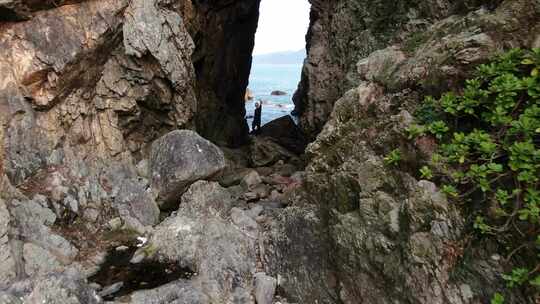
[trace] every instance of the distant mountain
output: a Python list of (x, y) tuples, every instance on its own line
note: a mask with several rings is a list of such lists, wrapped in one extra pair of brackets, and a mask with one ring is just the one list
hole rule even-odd
[(256, 64), (302, 64), (306, 56), (305, 49), (297, 51), (289, 51), (272, 53), (253, 56), (253, 63)]

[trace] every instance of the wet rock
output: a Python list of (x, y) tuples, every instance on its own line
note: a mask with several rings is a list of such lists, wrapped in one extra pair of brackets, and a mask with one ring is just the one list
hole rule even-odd
[(223, 153), (219, 148), (192, 131), (184, 130), (174, 131), (162, 137), (153, 144), (150, 160), (150, 166), (152, 174), (152, 187), (158, 194), (158, 202), (161, 208), (172, 207), (178, 204), (181, 196), (190, 185), (198, 180), (211, 178), (225, 168), (225, 161)]
[(273, 278), (268, 276), (264, 273), (258, 273), (254, 275), (255, 281), (255, 297), (258, 304), (272, 304), (277, 285), (277, 280)]
[(305, 151), (308, 141), (306, 137), (296, 123), (292, 120), (291, 116), (287, 115), (272, 121), (264, 125), (261, 129), (259, 135), (270, 138), (281, 146), (290, 151), (297, 154), (301, 154)]

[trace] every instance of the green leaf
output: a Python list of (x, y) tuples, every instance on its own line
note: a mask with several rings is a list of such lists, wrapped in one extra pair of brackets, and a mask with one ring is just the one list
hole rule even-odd
[(420, 169), (421, 177), (421, 178), (428, 179), (426, 180), (431, 180), (433, 178), (433, 174), (431, 169), (429, 167), (425, 166), (424, 166)]
[(495, 293), (491, 300), (490, 304), (504, 304), (505, 300), (504, 296), (503, 295), (499, 293)]
[(451, 197), (455, 198), (459, 196), (459, 192), (458, 191), (454, 186), (450, 185), (443, 185), (442, 190), (443, 193), (449, 197)]
[(529, 274), (529, 270), (525, 268), (514, 268), (510, 274), (505, 274), (502, 276), (505, 281), (507, 281), (507, 286), (510, 288), (520, 286), (527, 281)]
[(401, 151), (398, 149), (394, 149), (396, 150), (391, 151), (389, 155), (384, 158), (384, 162), (388, 165), (394, 166), (398, 165), (401, 160)]
[(532, 280), (528, 282), (531, 284), (531, 285), (537, 287), (535, 288), (540, 288), (540, 275), (538, 275)]

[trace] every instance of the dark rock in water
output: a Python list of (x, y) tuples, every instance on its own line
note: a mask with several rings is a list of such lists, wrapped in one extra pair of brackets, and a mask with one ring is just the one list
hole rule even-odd
[(289, 115), (287, 115), (272, 121), (262, 127), (260, 131), (260, 135), (273, 139), (274, 141), (290, 151), (298, 154), (302, 154), (307, 146), (308, 142), (307, 138)]
[(284, 96), (289, 95), (286, 92), (277, 90), (276, 91), (272, 91), (271, 94), (273, 96)]
[(158, 202), (161, 208), (165, 208), (173, 207), (179, 203), (179, 199), (191, 184), (199, 180), (210, 178), (222, 171), (226, 166), (223, 152), (216, 146), (192, 131), (186, 130), (179, 130), (171, 132), (159, 139), (153, 144), (150, 159), (150, 165), (152, 177), (152, 185), (158, 194)]

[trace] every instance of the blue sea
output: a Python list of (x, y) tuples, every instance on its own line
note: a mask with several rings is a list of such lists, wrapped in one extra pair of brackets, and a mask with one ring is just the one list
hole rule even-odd
[[(248, 87), (254, 96), (254, 99), (246, 102), (246, 112), (248, 116), (253, 116), (255, 101), (262, 100), (263, 105), (261, 121), (263, 125), (277, 118), (290, 114), (294, 107), (292, 97), (297, 88), (301, 76), (302, 64), (253, 64)], [(271, 92), (278, 90), (288, 93), (284, 96), (272, 96)], [(252, 119), (248, 119), (249, 126), (251, 127)]]

